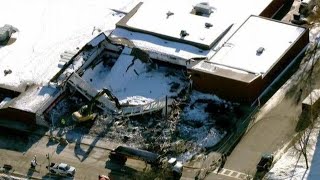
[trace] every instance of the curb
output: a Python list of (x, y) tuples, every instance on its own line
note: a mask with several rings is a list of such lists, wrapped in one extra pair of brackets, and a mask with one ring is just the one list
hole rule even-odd
[(274, 164), (281, 158), (283, 154), (285, 154), (290, 147), (292, 147), (292, 146), (296, 140), (298, 133), (294, 134), (294, 135), (291, 140), (290, 140), (281, 148), (276, 151), (274, 155), (274, 160), (272, 164)]
[(10, 178), (14, 177), (12, 178), (26, 179), (30, 179), (41, 180), (44, 178), (34, 177), (36, 176), (32, 176), (26, 177), (28, 176), (24, 175), (21, 173), (15, 171), (9, 174), (5, 173), (0, 173), (0, 177), (3, 175), (8, 177)]

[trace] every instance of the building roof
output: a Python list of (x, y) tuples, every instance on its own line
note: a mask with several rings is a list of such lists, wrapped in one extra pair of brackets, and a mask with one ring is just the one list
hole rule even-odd
[[(303, 33), (307, 29), (300, 27), (256, 16), (250, 16), (234, 34), (218, 51), (209, 61), (210, 63), (218, 65), (221, 67), (254, 74), (265, 74), (278, 61)], [(203, 65), (199, 64), (194, 67), (196, 69), (205, 69)]]
[[(4, 46), (0, 46), (0, 86), (7, 89), (22, 92), (27, 83), (34, 83), (39, 84), (48, 82), (61, 68), (59, 66), (60, 54), (66, 50), (76, 50), (79, 44), (86, 43), (98, 33), (96, 30), (92, 36), (94, 26), (101, 29), (109, 26), (108, 28), (114, 28), (113, 24), (106, 26), (106, 20), (109, 23), (116, 23), (121, 17), (112, 16), (111, 12), (108, 8), (117, 8), (116, 4), (125, 4), (124, 2), (114, 3), (105, 2), (104, 0), (95, 0), (91, 1), (81, 0), (76, 3), (72, 2), (64, 2), (60, 1), (50, 2), (50, 6), (45, 2), (41, 0), (36, 0), (31, 4), (21, 0), (12, 2), (6, 1), (2, 2), (4, 8), (0, 12), (0, 17), (7, 17), (5, 18), (0, 18), (0, 27), (9, 22), (10, 24), (19, 29), (19, 32), (13, 34), (11, 39), (15, 42)], [(3, 70), (11, 70), (13, 73), (5, 75)], [(76, 8), (69, 9), (72, 5)], [(20, 12), (14, 14), (11, 12)]]
[(7, 105), (13, 108), (19, 109), (30, 112), (35, 113), (39, 111), (39, 110), (44, 111), (47, 106), (47, 103), (52, 101), (59, 92), (59, 89), (53, 86), (40, 86), (34, 85), (29, 87), (26, 91), (22, 93), (17, 97), (8, 102)]
[[(220, 40), (232, 24), (231, 22), (227, 22), (218, 16), (218, 12), (215, 7), (209, 5), (198, 4), (199, 5), (209, 8), (212, 13), (207, 15), (196, 15), (193, 9), (197, 4), (193, 4), (189, 2), (179, 2), (179, 6), (173, 3), (162, 3), (148, 2), (148, 1), (139, 5), (137, 11), (132, 12), (129, 14), (130, 18), (124, 19), (117, 24), (118, 27), (122, 27), (131, 30), (141, 32), (158, 36), (165, 39), (181, 42), (188, 44), (190, 44), (203, 49), (209, 49)], [(181, 31), (185, 31), (188, 35), (181, 37)]]
[[(215, 0), (206, 0), (213, 9), (213, 13), (208, 17), (195, 15), (191, 13), (193, 7), (203, 1), (198, 0), (182, 1), (178, 0), (174, 1), (165, 0), (163, 1), (147, 1), (142, 4), (140, 4), (131, 11), (117, 23), (117, 28), (112, 32), (111, 37), (116, 38), (123, 38), (129, 40), (136, 46), (147, 51), (174, 57), (186, 59), (202, 57), (210, 57), (217, 48), (226, 40), (230, 37), (233, 33), (251, 14), (259, 15), (273, 0), (245, 0), (241, 1)], [(180, 37), (181, 30), (185, 30), (189, 35), (183, 38)], [(207, 29), (204, 23), (209, 23), (213, 26)], [(167, 12), (175, 13), (167, 18)], [(171, 62), (170, 58), (161, 57), (167, 61)], [(175, 60), (171, 60), (176, 64)], [(231, 2), (234, 5), (230, 6)]]

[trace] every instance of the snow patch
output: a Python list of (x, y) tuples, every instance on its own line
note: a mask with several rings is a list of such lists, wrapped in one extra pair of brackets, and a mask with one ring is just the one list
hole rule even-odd
[(184, 137), (188, 137), (196, 142), (197, 145), (201, 147), (212, 147), (222, 139), (227, 132), (222, 132), (214, 128), (214, 120), (210, 117), (209, 113), (204, 110), (208, 104), (206, 103), (196, 103), (197, 100), (202, 99), (209, 100), (213, 101), (217, 103), (225, 103), (224, 100), (219, 99), (217, 96), (209, 94), (205, 94), (197, 91), (193, 91), (190, 97), (190, 101), (189, 106), (185, 107), (181, 115), (182, 123), (178, 125), (179, 130), (180, 134)]

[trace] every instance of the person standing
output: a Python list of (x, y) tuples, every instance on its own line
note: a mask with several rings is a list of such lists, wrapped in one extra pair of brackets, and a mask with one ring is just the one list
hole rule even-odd
[(31, 162), (31, 168), (35, 168), (37, 164), (36, 154)]

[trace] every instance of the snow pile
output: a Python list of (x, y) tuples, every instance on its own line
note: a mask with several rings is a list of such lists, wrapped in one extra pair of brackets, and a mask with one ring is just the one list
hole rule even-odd
[(308, 158), (308, 162), (310, 167), (307, 171), (304, 157), (301, 155), (299, 159), (300, 153), (293, 147), (290, 148), (276, 163), (267, 175), (266, 174), (267, 179), (290, 179), (295, 180), (308, 179), (313, 180), (319, 179), (320, 175), (319, 170), (320, 154), (319, 147), (320, 149), (319, 132), (320, 128), (318, 123), (311, 133), (310, 135), (309, 144), (307, 148)]
[(186, 87), (187, 83), (181, 80), (181, 72), (175, 72), (164, 67), (160, 67), (155, 69), (151, 67), (150, 63), (145, 63), (129, 55), (122, 54), (112, 67), (104, 66), (102, 62), (92, 69), (89, 69), (84, 73), (83, 78), (93, 87), (99, 90), (103, 88), (107, 88), (112, 91), (114, 95), (118, 98), (121, 104), (132, 105), (139, 105), (146, 104), (163, 97), (168, 96), (176, 96), (180, 92), (182, 88)]
[(193, 91), (190, 98), (190, 102), (187, 107), (185, 107), (181, 115), (182, 122), (178, 126), (179, 131), (182, 137), (186, 137), (191, 139), (195, 141), (198, 146), (203, 147), (212, 147), (221, 140), (226, 133), (227, 132), (222, 132), (214, 128), (214, 120), (206, 110), (207, 106), (210, 101), (219, 104), (224, 104), (225, 102), (214, 95), (206, 94), (197, 91)]

